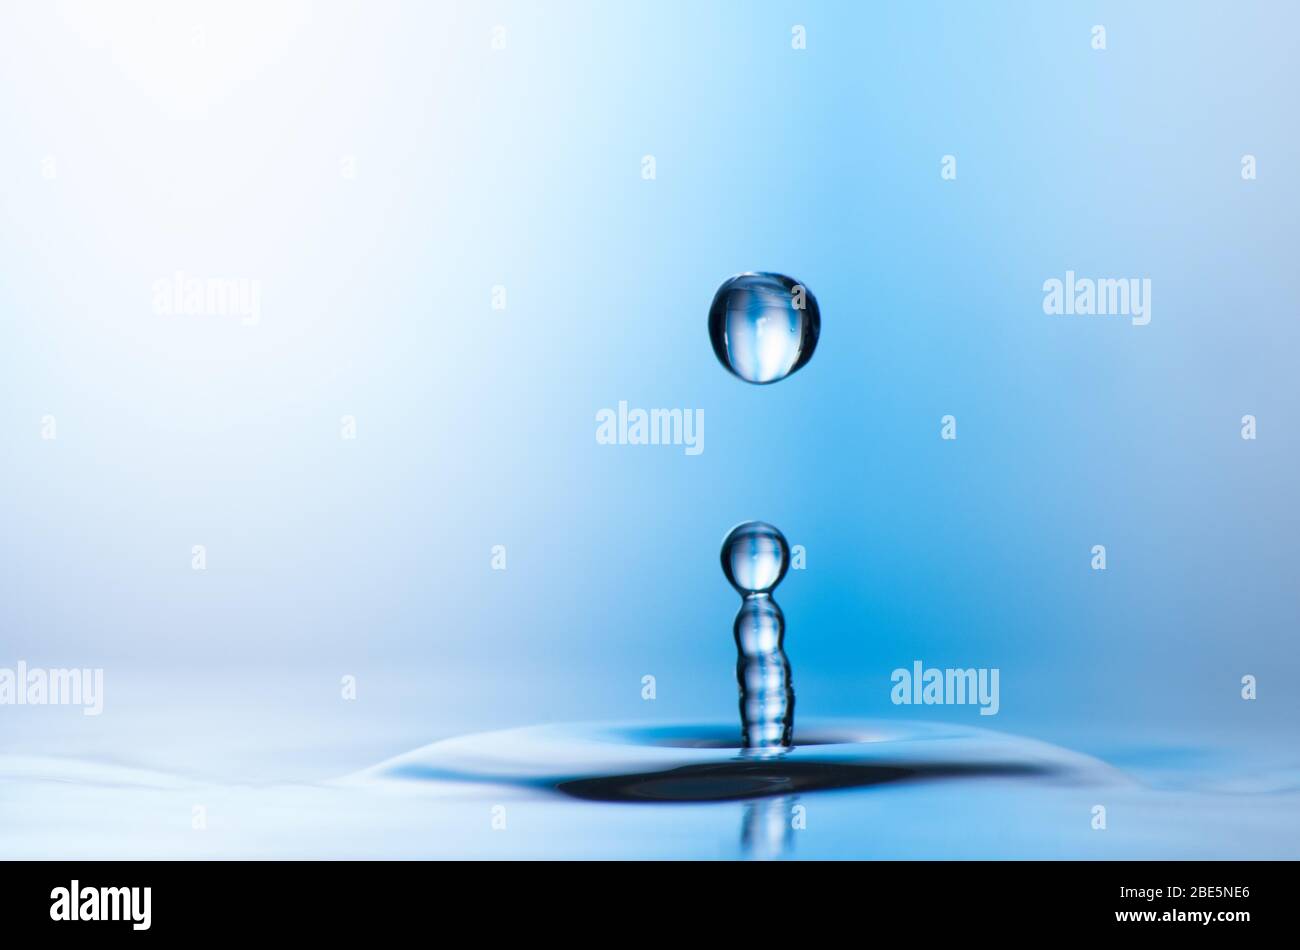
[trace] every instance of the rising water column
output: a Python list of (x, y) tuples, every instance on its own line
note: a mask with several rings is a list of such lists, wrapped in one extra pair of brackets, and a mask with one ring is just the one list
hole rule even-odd
[(727, 579), (742, 597), (742, 604), (734, 623), (734, 635), (738, 651), (737, 674), (743, 745), (746, 749), (773, 750), (790, 746), (792, 738), (794, 699), (790, 667), (783, 649), (784, 617), (771, 593), (785, 576), (789, 563), (789, 549), (785, 538), (777, 528), (764, 522), (751, 521), (735, 526), (724, 539), (721, 551), (722, 568)]

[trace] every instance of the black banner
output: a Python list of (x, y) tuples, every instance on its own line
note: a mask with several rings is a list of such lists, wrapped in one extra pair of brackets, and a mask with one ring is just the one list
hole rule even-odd
[(919, 927), (918, 934), (964, 933), (969, 936), (1044, 932), (1164, 934), (1177, 941), (1193, 935), (1228, 941), (1284, 926), (1292, 916), (1293, 862), (1012, 862), (610, 863), (278, 862), (5, 862), (2, 907), (6, 934), (91, 939), (113, 935), (169, 938), (285, 934), (296, 938), (401, 935), (414, 926), (431, 927), (429, 941), (440, 940), (438, 926), (468, 925), (467, 913), (493, 934), (503, 926), (534, 926), (552, 933), (559, 913), (575, 929), (616, 915), (629, 926), (758, 927), (775, 912), (797, 927), (802, 918), (821, 927), (834, 918), (855, 929)]

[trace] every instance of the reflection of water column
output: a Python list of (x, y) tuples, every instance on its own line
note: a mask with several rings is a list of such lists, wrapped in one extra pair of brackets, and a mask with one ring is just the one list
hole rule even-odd
[(721, 555), (724, 574), (744, 599), (734, 622), (734, 634), (738, 652), (737, 674), (744, 745), (747, 749), (779, 749), (791, 745), (794, 705), (790, 667), (783, 649), (784, 617), (771, 592), (784, 577), (789, 564), (789, 548), (779, 529), (761, 522), (748, 522), (734, 528), (724, 540)]
[(759, 799), (745, 804), (742, 822), (741, 848), (744, 855), (749, 858), (767, 860), (788, 856), (793, 849), (793, 827), (791, 813), (797, 798), (783, 797)]

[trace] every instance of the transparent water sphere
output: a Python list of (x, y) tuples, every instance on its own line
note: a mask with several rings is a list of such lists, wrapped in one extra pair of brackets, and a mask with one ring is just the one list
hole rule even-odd
[(735, 526), (724, 539), (721, 550), (722, 567), (725, 575), (734, 588), (743, 595), (771, 592), (785, 576), (789, 563), (789, 548), (786, 540), (778, 528), (764, 522), (751, 521)]
[(724, 367), (743, 380), (755, 384), (768, 384), (784, 379), (808, 363), (816, 347), (820, 331), (820, 311), (815, 297), (805, 286), (787, 276), (774, 273), (746, 273), (731, 278), (721, 285), (715, 295), (709, 312), (709, 334), (715, 354)]

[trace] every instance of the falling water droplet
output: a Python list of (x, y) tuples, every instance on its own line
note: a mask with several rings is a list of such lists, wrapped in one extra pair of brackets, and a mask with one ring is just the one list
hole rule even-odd
[(772, 525), (761, 522), (747, 522), (732, 528), (722, 543), (721, 558), (724, 575), (744, 599), (732, 628), (738, 650), (737, 675), (744, 747), (748, 749), (779, 750), (791, 744), (793, 726), (794, 698), (790, 667), (783, 649), (784, 616), (771, 593), (784, 577), (789, 565), (789, 547), (782, 533)]
[(709, 334), (717, 358), (731, 373), (752, 384), (768, 384), (785, 378), (804, 366), (812, 357), (820, 333), (820, 311), (815, 297), (806, 287), (787, 276), (773, 273), (745, 273), (725, 281), (715, 294), (709, 313)]

